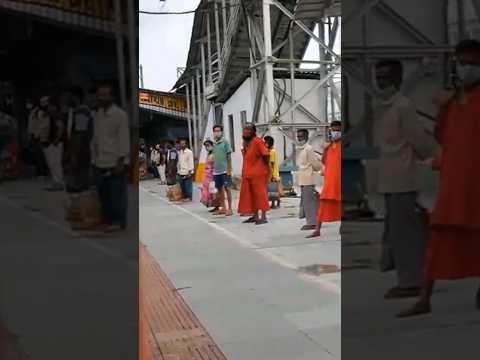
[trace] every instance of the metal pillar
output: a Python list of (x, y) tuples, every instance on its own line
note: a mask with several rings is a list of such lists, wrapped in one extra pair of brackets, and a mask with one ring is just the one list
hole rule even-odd
[(195, 88), (195, 81), (194, 77), (192, 77), (191, 82), (191, 98), (192, 108), (193, 132), (194, 140), (195, 156), (198, 156), (199, 153), (198, 148), (198, 134), (197, 130), (198, 126), (198, 119), (196, 109)]
[(199, 144), (203, 139), (201, 137), (204, 120), (203, 115), (202, 103), (201, 99), (202, 99), (201, 93), (200, 76), (200, 72), (198, 68), (196, 70), (196, 80), (197, 98), (198, 118), (197, 124), (198, 128), (197, 130), (198, 132), (197, 134), (199, 138)]
[(205, 48), (203, 39), (202, 38), (201, 45), (201, 57), (202, 77), (202, 86), (204, 97), (203, 106), (205, 112), (206, 107), (205, 102), (206, 104), (206, 97), (205, 99), (206, 89), (206, 72), (205, 53)]
[(128, 41), (130, 73), (130, 111), (131, 122), (134, 128), (139, 128), (139, 113), (137, 109), (138, 99), (138, 82), (137, 71), (138, 67), (137, 60), (137, 35), (135, 17), (135, 9), (133, 0), (127, 0), (128, 24), (128, 33), (129, 41)]
[(223, 25), (224, 43), (227, 36), (227, 21), (226, 0), (222, 0), (222, 11)]
[(272, 121), (275, 114), (274, 80), (273, 75), (273, 64), (271, 61), (272, 54), (271, 31), (270, 4), (270, 0), (263, 0), (263, 19), (264, 41), (264, 50), (265, 72), (265, 94), (267, 102), (267, 117), (266, 122)]
[(185, 85), (186, 91), (187, 113), (188, 123), (189, 145), (194, 149), (193, 150), (194, 154), (196, 154), (196, 143), (192, 138), (192, 116), (191, 112), (190, 95), (189, 85), (187, 84)]
[(219, 17), (218, 10), (218, 5), (215, 1), (214, 6), (215, 25), (216, 41), (217, 47), (218, 63), (218, 67), (220, 74), (223, 70), (223, 66), (221, 54), (222, 52), (220, 37)]
[[(255, 64), (256, 60), (254, 44), (253, 43), (249, 44), (251, 45), (249, 50), (250, 62), (250, 88), (251, 98), (252, 100), (256, 98), (256, 87), (258, 82), (257, 75), (257, 69), (254, 69), (253, 66)], [(252, 32), (251, 25), (251, 19), (248, 15), (247, 20), (247, 27), (249, 35), (250, 40), (253, 36)], [(254, 111), (255, 105), (253, 100), (252, 105), (252, 110), (251, 108), (252, 116), (252, 121), (255, 122), (253, 118)]]
[(115, 31), (116, 43), (117, 61), (119, 81), (120, 91), (120, 103), (122, 108), (126, 109), (127, 98), (126, 91), (126, 71), (125, 62), (124, 45), (124, 41), (122, 31), (123, 26), (121, 9), (120, 0), (114, 0), (115, 22)]
[[(323, 104), (323, 111), (324, 121), (328, 123), (328, 97), (327, 84), (323, 85), (319, 89), (320, 104)], [(325, 40), (325, 27), (323, 22), (318, 22), (318, 27), (319, 37), (323, 43)], [(319, 57), (320, 61), (326, 60), (326, 56), (327, 54), (324, 47), (319, 42)], [(324, 78), (327, 74), (327, 70), (325, 66), (320, 66), (320, 80)]]
[[(291, 100), (292, 104), (294, 103), (296, 98), (295, 91), (295, 65), (292, 61), (290, 67), (290, 75), (291, 87), (290, 85)], [(294, 59), (294, 46), (292, 28), (294, 26), (291, 26), (289, 32), (289, 49), (290, 59)], [(295, 112), (291, 112), (291, 123), (293, 124), (295, 121)]]
[(213, 83), (213, 79), (212, 60), (211, 37), (211, 28), (210, 17), (210, 13), (207, 13), (207, 46), (208, 66), (208, 83), (211, 84)]
[(464, 40), (467, 36), (465, 15), (465, 4), (464, 0), (457, 0), (457, 4), (458, 24), (458, 30), (459, 40)]

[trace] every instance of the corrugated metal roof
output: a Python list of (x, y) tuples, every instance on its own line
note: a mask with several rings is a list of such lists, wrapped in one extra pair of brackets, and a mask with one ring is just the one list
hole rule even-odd
[[(85, 28), (105, 33), (113, 34), (115, 30), (115, 24), (113, 20), (113, 11), (111, 8), (112, 0), (100, 0), (93, 2), (80, 1), (69, 3), (54, 1), (22, 0), (2, 0), (0, 3), (0, 9), (17, 12), (47, 20), (77, 27)], [(90, 3), (90, 7), (87, 7), (87, 3)]]
[[(250, 45), (246, 20), (241, 16), (237, 30), (232, 42), (232, 50), (226, 67), (227, 71), (224, 80), (219, 86), (217, 101), (221, 102), (226, 100), (250, 74)], [(201, 46), (198, 40), (206, 37), (207, 19), (207, 12), (212, 3), (207, 0), (201, 0), (195, 14), (188, 57), (185, 71), (174, 86), (174, 90), (184, 93), (185, 89), (179, 89), (184, 83), (189, 83), (201, 63)], [(324, 16), (340, 16), (341, 0), (297, 0), (295, 11), (299, 11), (297, 17), (313, 30), (315, 23)], [(272, 44), (274, 48), (288, 37), (288, 31), (291, 21), (277, 9), (272, 6)], [(308, 45), (309, 36), (302, 32), (295, 37), (295, 58), (302, 58)], [(244, 0), (245, 7), (259, 20), (262, 16), (262, 1), (256, 0)], [(295, 7), (291, 0), (283, 0), (284, 6)], [(211, 43), (215, 45), (215, 32), (211, 31)], [(282, 50), (275, 56), (282, 57)]]

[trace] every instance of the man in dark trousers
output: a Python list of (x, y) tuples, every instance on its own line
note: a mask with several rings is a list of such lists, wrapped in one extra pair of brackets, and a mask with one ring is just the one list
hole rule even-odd
[(110, 84), (100, 85), (97, 91), (98, 108), (95, 114), (93, 144), (93, 157), (92, 162), (96, 170), (96, 181), (104, 217), (104, 223), (99, 229), (107, 232), (113, 232), (126, 228), (127, 220), (127, 170), (130, 163), (130, 140), (129, 121), (127, 113), (113, 102), (113, 90)]

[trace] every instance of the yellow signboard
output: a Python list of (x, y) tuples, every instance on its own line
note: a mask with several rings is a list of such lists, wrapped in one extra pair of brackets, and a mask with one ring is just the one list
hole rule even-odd
[(161, 107), (169, 110), (181, 112), (186, 112), (186, 100), (182, 97), (152, 93), (144, 91), (139, 91), (139, 100), (140, 104)]
[(47, 7), (88, 16), (104, 19), (112, 20), (114, 17), (113, 4), (113, 0), (15, 0), (19, 2)]

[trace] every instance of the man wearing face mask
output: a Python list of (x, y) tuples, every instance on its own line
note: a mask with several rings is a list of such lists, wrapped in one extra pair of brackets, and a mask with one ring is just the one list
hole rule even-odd
[[(480, 210), (478, 206), (480, 199), (478, 188), (480, 181), (478, 139), (480, 104), (480, 42), (476, 40), (463, 40), (456, 46), (455, 53), (457, 71), (460, 83), (442, 105), (435, 130), (435, 136), (440, 146), (437, 156), (432, 165), (440, 172), (440, 185), (435, 205), (430, 216), (430, 230), (425, 271), (425, 281), (420, 298), (413, 307), (398, 314), (399, 317), (413, 316), (428, 313), (432, 310), (430, 301), (436, 280), (455, 280), (480, 277)], [(480, 310), (480, 288), (478, 288), (474, 299), (477, 309)]]
[(301, 190), (301, 196), (300, 205), (303, 213), (306, 219), (306, 224), (300, 230), (314, 230), (317, 223), (318, 201), (318, 195), (315, 189), (314, 173), (320, 171), (322, 167), (321, 161), (310, 144), (308, 144), (309, 134), (308, 129), (301, 129), (297, 131), (297, 137), (298, 143), (297, 147), (298, 151), (297, 160), (298, 171), (297, 180)]
[[(232, 209), (231, 178), (232, 172), (231, 149), (230, 145), (223, 135), (223, 127), (220, 125), (214, 125), (213, 130), (215, 145), (212, 153), (214, 161), (214, 170), (213, 174), (214, 176), (215, 186), (218, 192), (218, 199), (220, 207), (219, 211), (212, 213), (215, 215), (223, 215), (230, 216), (233, 214)], [(226, 194), (228, 208), (225, 208), (225, 196)]]
[(417, 115), (415, 106), (412, 101), (404, 96), (399, 91), (403, 76), (403, 70), (402, 63), (397, 60), (381, 60), (376, 65), (377, 98), (374, 105), (373, 142), (377, 152), (377, 159), (370, 161), (370, 166), (366, 175), (373, 176), (373, 182), (376, 192), (384, 195), (386, 211), (383, 239), (383, 250), (381, 262), (382, 271), (397, 270), (397, 285), (388, 290), (385, 295), (386, 299), (413, 297), (418, 296), (423, 280), (423, 271), (425, 244), (420, 218), (416, 212), (416, 203), (418, 192), (421, 187), (419, 161), (427, 158), (431, 155), (423, 145), (429, 141)]
[(244, 146), (242, 150), (243, 156), (243, 160), (242, 177), (238, 213), (242, 215), (252, 215), (243, 223), (255, 223), (256, 225), (267, 224), (266, 212), (270, 209), (267, 190), (269, 181), (271, 178), (270, 153), (263, 140), (256, 136), (256, 126), (252, 123), (248, 123), (244, 125), (243, 136)]

